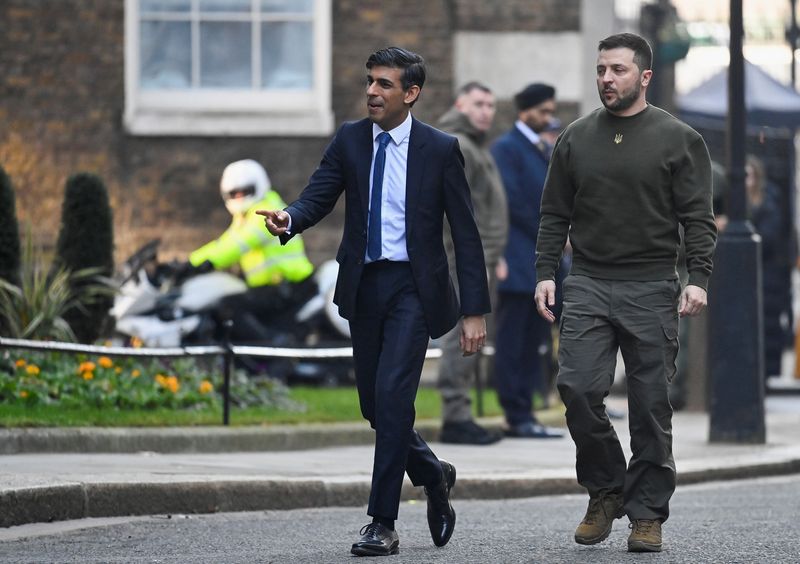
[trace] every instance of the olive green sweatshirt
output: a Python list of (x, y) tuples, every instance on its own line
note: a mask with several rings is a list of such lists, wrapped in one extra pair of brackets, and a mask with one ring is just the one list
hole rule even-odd
[(568, 235), (573, 249), (572, 273), (613, 280), (660, 280), (677, 278), (676, 263), (680, 241), (678, 224), (684, 225), (688, 283), (706, 288), (711, 271), (716, 235), (712, 206), (711, 164), (707, 148), (701, 136), (690, 127), (663, 110), (649, 105), (635, 116), (619, 117), (602, 108), (574, 122), (562, 133), (555, 146), (543, 193), (536, 255), (537, 281), (552, 279)]

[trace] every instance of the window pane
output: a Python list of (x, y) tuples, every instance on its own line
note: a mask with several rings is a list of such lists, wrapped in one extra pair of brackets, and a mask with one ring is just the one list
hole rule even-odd
[(251, 0), (200, 0), (199, 5), (200, 11), (209, 12), (251, 12)]
[(142, 21), (141, 25), (140, 48), (140, 80), (142, 89), (172, 89), (189, 88), (191, 84), (191, 60), (190, 23), (184, 22)]
[(262, 24), (262, 87), (276, 89), (312, 89), (313, 61), (312, 48), (313, 40), (311, 23), (305, 22), (270, 22)]
[(261, 8), (262, 12), (269, 12), (273, 13), (277, 12), (282, 13), (290, 12), (293, 13), (304, 13), (311, 14), (313, 10), (313, 0), (261, 0)]
[(190, 11), (191, 5), (191, 0), (140, 0), (140, 8), (141, 12), (156, 11), (173, 11), (186, 12)]
[(221, 88), (251, 88), (251, 24), (234, 22), (207, 22), (200, 25), (200, 83), (202, 87)]

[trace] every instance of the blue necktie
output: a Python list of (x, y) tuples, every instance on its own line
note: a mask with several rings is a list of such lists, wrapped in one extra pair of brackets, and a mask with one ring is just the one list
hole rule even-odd
[(382, 223), (381, 217), (382, 197), (382, 187), (385, 165), (386, 147), (392, 137), (386, 132), (381, 132), (378, 137), (379, 144), (374, 161), (370, 206), (368, 224), (368, 242), (367, 255), (372, 260), (376, 260), (380, 258), (382, 251), (381, 231)]

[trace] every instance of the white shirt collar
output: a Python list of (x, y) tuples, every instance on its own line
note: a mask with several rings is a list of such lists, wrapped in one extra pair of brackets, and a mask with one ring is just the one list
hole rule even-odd
[[(412, 119), (411, 112), (409, 112), (405, 120), (398, 126), (388, 132), (395, 144), (399, 145), (408, 137), (409, 137), (412, 125)], [(373, 141), (377, 140), (378, 135), (384, 131), (377, 124), (373, 123), (372, 125)]]
[(540, 136), (535, 132), (526, 124), (520, 120), (515, 121), (515, 125), (519, 131), (535, 145), (539, 144), (541, 140)]

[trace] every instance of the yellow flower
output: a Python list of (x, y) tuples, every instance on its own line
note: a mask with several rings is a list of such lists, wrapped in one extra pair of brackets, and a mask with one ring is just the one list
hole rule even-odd
[(118, 366), (116, 367), (115, 368), (115, 372), (116, 374), (120, 374), (122, 371), (122, 367)]
[(144, 343), (143, 342), (140, 338), (136, 337), (132, 337), (131, 340), (131, 346), (134, 348), (140, 348), (142, 347)]
[(27, 374), (34, 376), (38, 375), (40, 372), (40, 368), (33, 364), (31, 364), (27, 366), (26, 371)]
[(21, 390), (19, 393), (20, 397), (24, 399), (28, 397), (29, 395), (28, 391), (24, 390)]
[(104, 356), (102, 356), (98, 358), (98, 363), (101, 367), (105, 368), (109, 368), (113, 366), (113, 362), (111, 358)]
[(141, 374), (140, 370), (136, 369), (134, 369), (131, 374), (132, 378), (138, 378)]
[(213, 385), (210, 381), (206, 380), (203, 380), (199, 386), (199, 390), (201, 394), (205, 394), (209, 393), (213, 391)]
[(164, 388), (169, 389), (173, 393), (177, 393), (180, 387), (180, 384), (176, 376), (165, 376), (161, 374), (157, 374), (155, 377), (156, 382)]
[(15, 366), (18, 368), (22, 368), (26, 366), (26, 361), (23, 359), (18, 359), (17, 361), (16, 359)]
[(94, 376), (93, 372), (96, 366), (93, 362), (89, 361), (85, 361), (80, 364), (78, 368), (78, 374), (85, 380), (91, 380)]
[(166, 380), (166, 386), (173, 394), (178, 392), (180, 385), (177, 376), (169, 376)]

